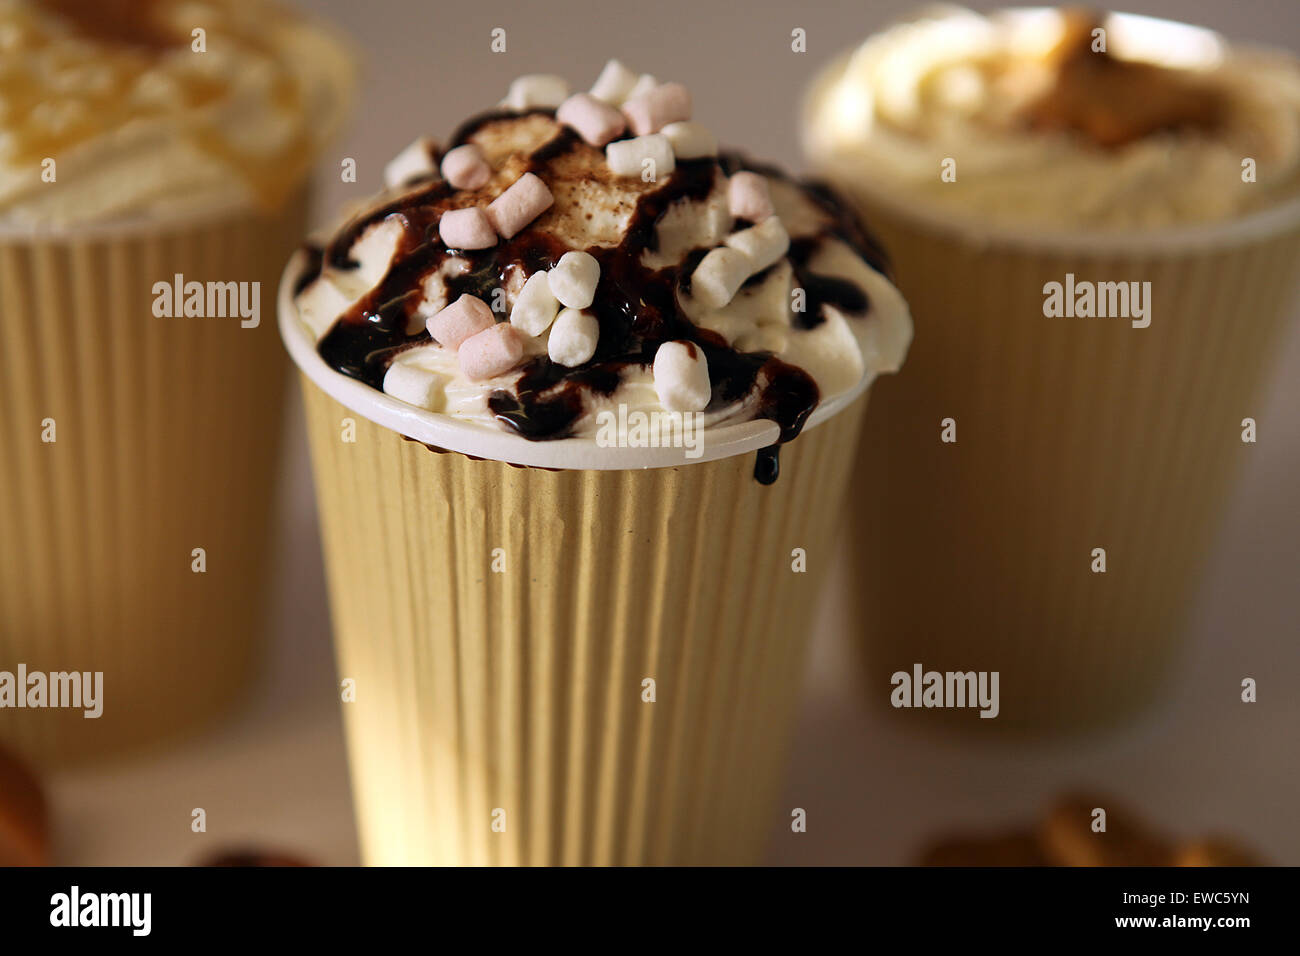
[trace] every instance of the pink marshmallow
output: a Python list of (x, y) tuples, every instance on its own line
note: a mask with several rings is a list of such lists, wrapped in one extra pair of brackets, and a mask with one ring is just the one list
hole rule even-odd
[(623, 133), (626, 127), (626, 120), (619, 111), (608, 104), (586, 93), (579, 93), (570, 97), (558, 108), (556, 116), (558, 121), (575, 129), (588, 144), (597, 147), (602, 147)]
[(525, 173), (487, 207), (487, 217), (500, 235), (507, 239), (511, 238), (535, 219), (553, 203), (553, 196), (544, 182), (533, 173)]
[(768, 182), (763, 176), (749, 171), (741, 171), (731, 175), (728, 187), (729, 208), (733, 217), (748, 220), (757, 224), (771, 217), (774, 213)]
[(622, 108), (634, 133), (639, 136), (657, 132), (670, 123), (690, 120), (692, 107), (690, 92), (680, 83), (665, 83), (627, 101)]
[(447, 247), (453, 249), (473, 250), (487, 248), (497, 244), (497, 235), (487, 213), (480, 207), (469, 207), (449, 211), (443, 214), (439, 222), (439, 235)]
[(431, 336), (442, 346), (454, 351), (460, 348), (464, 342), (495, 325), (495, 317), (487, 304), (475, 296), (465, 294), (429, 318), (426, 325)]
[(442, 159), (441, 168), (442, 175), (455, 189), (475, 190), (485, 186), (491, 178), (492, 171), (478, 146), (470, 143), (450, 149)]
[(509, 323), (500, 323), (478, 333), (464, 343), (458, 353), (459, 364), (465, 375), (472, 381), (483, 381), (504, 373), (518, 365), (523, 355), (523, 340), (519, 332)]

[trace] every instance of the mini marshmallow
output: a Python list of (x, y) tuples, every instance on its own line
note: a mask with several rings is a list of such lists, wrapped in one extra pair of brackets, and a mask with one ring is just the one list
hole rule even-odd
[(553, 196), (542, 179), (532, 173), (525, 173), (487, 207), (487, 217), (500, 235), (507, 239), (511, 238), (535, 219), (553, 203)]
[(439, 222), (439, 235), (446, 246), (451, 249), (473, 250), (487, 248), (497, 244), (497, 235), (489, 216), (481, 207), (468, 207), (445, 212)]
[(626, 127), (625, 118), (617, 109), (586, 93), (578, 93), (566, 100), (559, 108), (556, 115), (558, 121), (574, 128), (589, 145), (602, 147), (623, 133)]
[(435, 372), (409, 364), (395, 363), (388, 368), (383, 379), (382, 390), (387, 394), (401, 401), (423, 408), (431, 408), (435, 399), (440, 378)]
[(638, 76), (616, 59), (611, 59), (606, 64), (590, 91), (591, 96), (612, 106), (621, 106), (627, 99), (638, 80)]
[(560, 312), (551, 328), (548, 340), (548, 355), (553, 362), (566, 367), (574, 367), (589, 361), (594, 354), (599, 340), (599, 321), (592, 315), (577, 308), (567, 308)]
[(464, 342), (496, 324), (494, 315), (486, 303), (473, 295), (463, 294), (458, 299), (429, 318), (426, 325), (430, 335), (442, 346), (455, 352)]
[(625, 102), (650, 92), (656, 88), (659, 84), (656, 78), (650, 74), (641, 74), (628, 92), (623, 102)]
[(511, 84), (502, 105), (521, 111), (536, 108), (549, 108), (558, 107), (569, 95), (568, 83), (563, 77), (547, 74), (531, 74), (518, 77)]
[(755, 226), (735, 232), (726, 238), (725, 242), (727, 246), (740, 252), (749, 258), (754, 272), (762, 271), (776, 262), (785, 255), (789, 247), (789, 236), (780, 219), (774, 215)]
[(660, 131), (669, 141), (678, 160), (689, 160), (716, 156), (718, 149), (717, 141), (711, 131), (701, 124), (693, 122), (686, 121), (671, 123), (665, 126)]
[(706, 359), (702, 350), (692, 342), (670, 341), (659, 345), (653, 364), (654, 387), (661, 403), (669, 411), (701, 411), (708, 406), (711, 396), (711, 387)]
[(499, 323), (478, 333), (463, 343), (458, 352), (458, 359), (462, 372), (472, 381), (482, 381), (503, 374), (518, 365), (523, 355), (523, 340), (519, 332), (509, 323)]
[(435, 174), (437, 170), (433, 158), (436, 151), (436, 144), (427, 137), (420, 137), (407, 146), (384, 167), (384, 178), (386, 186), (390, 188), (400, 186), (414, 179)]
[(475, 190), (484, 186), (491, 180), (492, 170), (478, 146), (473, 144), (465, 144), (449, 150), (443, 158), (441, 165), (442, 176), (456, 189)]
[(675, 158), (671, 145), (665, 136), (657, 133), (609, 143), (605, 149), (607, 163), (614, 174), (621, 177), (640, 177), (644, 169), (645, 160), (653, 160), (653, 182), (670, 175), (675, 168)]
[(773, 215), (774, 211), (768, 183), (765, 177), (749, 171), (739, 171), (731, 176), (728, 185), (728, 194), (730, 210), (734, 217), (760, 223)]
[(670, 123), (689, 120), (691, 115), (691, 97), (687, 88), (678, 83), (665, 83), (649, 91), (632, 97), (623, 104), (622, 109), (633, 132), (639, 136), (657, 132)]
[(706, 308), (719, 309), (731, 302), (739, 288), (754, 271), (753, 264), (746, 254), (725, 246), (711, 250), (698, 265), (691, 277), (691, 296)]
[(545, 332), (555, 319), (561, 305), (552, 292), (547, 271), (539, 271), (530, 276), (516, 297), (510, 316), (510, 323), (527, 335), (536, 336)]
[(564, 254), (548, 275), (550, 291), (561, 304), (570, 309), (585, 309), (591, 305), (600, 276), (600, 265), (589, 253), (572, 251)]

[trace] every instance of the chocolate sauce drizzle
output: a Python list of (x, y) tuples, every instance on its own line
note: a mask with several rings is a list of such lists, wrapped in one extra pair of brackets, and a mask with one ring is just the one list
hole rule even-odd
[(780, 443), (759, 450), (756, 455), (754, 474), (754, 479), (762, 485), (773, 485), (779, 476), (780, 468)]
[[(601, 265), (600, 281), (590, 311), (601, 326), (597, 349), (591, 360), (578, 368), (561, 367), (543, 355), (527, 362), (513, 391), (496, 390), (488, 398), (488, 407), (500, 423), (529, 440), (568, 438), (590, 395), (612, 396), (629, 367), (652, 364), (659, 345), (672, 339), (692, 342), (705, 353), (712, 385), (710, 408), (721, 408), (757, 391), (754, 417), (770, 419), (779, 426), (779, 444), (797, 436), (820, 399), (818, 387), (809, 374), (768, 352), (739, 352), (714, 332), (695, 326), (678, 307), (678, 292), (689, 293), (690, 276), (707, 249), (694, 250), (682, 264), (653, 271), (641, 264), (642, 252), (656, 250), (658, 224), (675, 202), (705, 200), (719, 177), (743, 168), (795, 182), (778, 170), (754, 164), (734, 153), (682, 162), (660, 187), (640, 196), (621, 245), (586, 249)], [(309, 250), (309, 267), (295, 291), (305, 288), (325, 264), (341, 270), (357, 266), (349, 257), (353, 244), (372, 225), (391, 218), (401, 223), (401, 234), (389, 271), (378, 285), (341, 316), (319, 343), (319, 354), (334, 369), (381, 390), (385, 371), (396, 353), (431, 341), (427, 332), (414, 318), (424, 279), (453, 254), (470, 263), (467, 272), (447, 279), (449, 302), (468, 292), (489, 302), (513, 267), (528, 273), (552, 268), (570, 248), (542, 229), (546, 215), (514, 237), (486, 250), (449, 250), (440, 240), (436, 226), (443, 212), (457, 206), (458, 197), (446, 182), (413, 183), (403, 195), (350, 221), (324, 249)], [(821, 185), (798, 183), (809, 198), (825, 211), (829, 224), (819, 235), (792, 241), (788, 258), (806, 294), (806, 310), (792, 314), (792, 323), (810, 329), (823, 321), (822, 306), (829, 304), (851, 315), (863, 315), (871, 308), (865, 292), (849, 281), (811, 272), (807, 265), (826, 237), (840, 238), (882, 273), (889, 270), (883, 251), (845, 206)], [(545, 177), (549, 163), (572, 150), (585, 147), (574, 131), (564, 128), (528, 156), (527, 169)], [(448, 148), (461, 145), (490, 123), (526, 114), (496, 110), (473, 118), (457, 129)], [(778, 474), (777, 445), (760, 451), (754, 477), (769, 484)], [(749, 280), (760, 283), (766, 272)]]

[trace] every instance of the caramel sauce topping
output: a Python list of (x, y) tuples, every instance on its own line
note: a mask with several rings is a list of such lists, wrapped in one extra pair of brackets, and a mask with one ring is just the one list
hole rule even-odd
[(72, 26), (81, 36), (100, 41), (143, 47), (164, 48), (176, 45), (183, 40), (170, 28), (159, 14), (160, 0), (44, 0), (44, 6), (56, 13)]
[[(0, 27), (8, 29), (8, 46), (0, 45), (0, 126), (4, 134), (0, 161), (13, 166), (33, 165), (115, 132), (135, 121), (167, 122), (200, 153), (219, 159), (247, 184), (262, 207), (275, 208), (305, 176), (314, 157), (311, 117), (304, 115), (303, 94), (291, 69), (280, 62), (274, 30), (294, 21), (289, 13), (268, 4), (259, 26), (218, 6), (213, 22), (180, 23), (175, 17), (176, 0), (43, 0), (43, 10), (57, 19), (56, 28), (19, 6)], [(250, 64), (266, 68), (265, 106), (284, 115), (291, 126), (286, 142), (271, 151), (248, 151), (231, 142), (223, 127), (222, 107), (240, 87), (240, 74)], [(192, 51), (192, 28), (206, 29), (205, 52)], [(230, 53), (237, 57), (233, 65), (217, 59)]]
[(1065, 14), (1065, 35), (1050, 55), (1056, 74), (1052, 89), (1028, 106), (1023, 118), (1033, 130), (1075, 130), (1102, 148), (1117, 148), (1157, 132), (1188, 130), (1213, 131), (1221, 126), (1227, 108), (1220, 93), (1183, 70), (1119, 59), (1107, 52), (1094, 51), (1093, 30), (1101, 25), (1102, 17), (1092, 12), (1070, 11)]

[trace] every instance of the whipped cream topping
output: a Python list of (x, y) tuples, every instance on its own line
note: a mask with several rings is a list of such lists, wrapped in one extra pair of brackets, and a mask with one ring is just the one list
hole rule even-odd
[[(349, 108), (353, 75), (352, 61), (334, 36), (270, 0), (0, 0), (0, 222), (53, 226), (192, 208), (255, 204), (273, 209), (304, 180), (310, 166)], [(54, 161), (52, 182), (47, 160)]]
[(732, 154), (717, 155), (712, 138), (689, 118), (689, 93), (675, 84), (648, 83), (612, 63), (590, 94), (574, 94), (557, 77), (526, 77), (512, 85), (505, 104), (462, 125), (444, 149), (422, 137), (388, 169), (391, 186), (325, 241), (308, 247), (309, 266), (295, 288), (296, 313), (329, 367), (420, 408), (536, 440), (595, 436), (601, 411), (697, 413), (704, 428), (762, 418), (778, 424), (781, 442), (795, 437), (819, 402), (850, 392), (875, 375), (900, 367), (912, 335), (907, 307), (886, 275), (883, 254), (849, 211), (828, 192)]
[[(977, 223), (1053, 228), (1146, 229), (1224, 220), (1300, 195), (1300, 65), (1288, 54), (1229, 46), (1209, 30), (1124, 14), (1097, 17), (1046, 9), (1007, 10), (987, 16), (947, 6), (894, 26), (831, 66), (816, 82), (805, 107), (804, 148), (816, 167), (843, 187)], [(1243, 160), (1254, 160), (1254, 181), (1243, 182)], [(1098, 49), (1095, 27), (1104, 31), (1104, 49)]]

